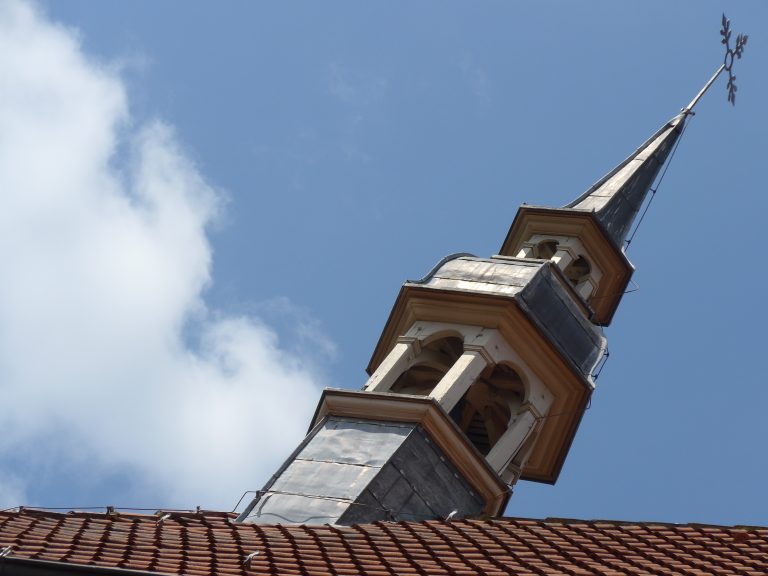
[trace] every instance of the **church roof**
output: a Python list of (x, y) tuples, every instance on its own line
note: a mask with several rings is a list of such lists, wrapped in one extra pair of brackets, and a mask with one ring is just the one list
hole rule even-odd
[(194, 575), (341, 574), (409, 575), (413, 574), (723, 574), (762, 575), (768, 573), (768, 528), (634, 522), (504, 518), (443, 521), (378, 523), (352, 526), (255, 525), (234, 523), (234, 514), (212, 512), (139, 514), (74, 512), (64, 513), (27, 509), (0, 513), (0, 572), (48, 574), (75, 569), (78, 573), (131, 571)]

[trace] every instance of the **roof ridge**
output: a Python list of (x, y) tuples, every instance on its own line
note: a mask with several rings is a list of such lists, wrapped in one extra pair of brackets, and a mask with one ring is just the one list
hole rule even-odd
[[(601, 524), (644, 526), (665, 526), (670, 527), (713, 528), (743, 530), (767, 530), (768, 526), (735, 524), (737, 525), (694, 522), (687, 522), (679, 523), (666, 521), (644, 520), (626, 520), (606, 519), (598, 518), (592, 519), (561, 517), (532, 518), (524, 517), (502, 516), (492, 519), (496, 521), (502, 520), (547, 523), (570, 524), (586, 524), (590, 525)], [(453, 520), (456, 522), (461, 520)]]
[[(222, 518), (233, 521), (238, 515), (229, 511), (199, 510), (158, 509), (152, 513), (143, 513), (127, 508), (114, 508), (112, 512), (80, 509), (62, 510), (49, 508), (20, 506), (21, 507), (0, 511), (0, 518), (24, 517), (23, 516), (69, 518), (75, 517), (94, 518), (130, 518), (155, 522), (159, 516), (169, 515), (173, 518)], [(553, 516), (542, 518), (503, 516), (493, 518), (483, 516), (450, 520), (454, 523), (476, 522), (520, 522), (546, 524), (559, 524), (568, 525), (572, 524), (628, 526), (660, 526), (682, 528), (712, 528), (751, 532), (768, 530), (768, 525), (748, 524), (723, 524), (699, 522), (676, 522), (649, 520), (628, 520), (596, 518), (591, 519)], [(416, 524), (420, 523), (407, 521), (397, 522), (379, 521), (388, 524)], [(437, 524), (445, 524), (446, 520), (437, 519), (428, 521)], [(360, 526), (373, 525), (374, 523), (360, 525)]]

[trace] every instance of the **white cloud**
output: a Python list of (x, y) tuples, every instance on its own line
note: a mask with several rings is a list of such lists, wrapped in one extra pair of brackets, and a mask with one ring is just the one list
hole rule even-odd
[[(67, 460), (88, 462), (90, 475), (128, 469), (168, 505), (228, 506), (246, 489), (256, 487), (300, 440), (319, 394), (312, 368), (300, 354), (282, 349), (273, 330), (256, 317), (232, 317), (208, 309), (202, 296), (210, 278), (212, 251), (205, 231), (221, 207), (222, 197), (205, 180), (177, 143), (172, 128), (160, 122), (141, 127), (131, 125), (125, 88), (117, 70), (84, 55), (75, 32), (49, 22), (38, 10), (18, 0), (0, 1), (0, 398), (0, 506), (23, 494), (31, 481), (2, 466), (29, 445), (65, 467)], [(132, 150), (128, 158), (115, 158), (118, 148)], [(325, 341), (310, 322), (313, 340)]]

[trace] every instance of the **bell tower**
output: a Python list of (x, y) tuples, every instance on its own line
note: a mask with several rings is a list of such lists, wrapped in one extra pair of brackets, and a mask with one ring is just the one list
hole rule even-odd
[(623, 249), (624, 241), (662, 166), (667, 162), (702, 91), (691, 104), (659, 129), (632, 154), (570, 204), (560, 208), (521, 206), (497, 255), (486, 258), (461, 253), (443, 258), (424, 278), (403, 284), (367, 367), (369, 378), (361, 390), (325, 389), (305, 439), (240, 515), (240, 522), (353, 524), (381, 520), (418, 520), (500, 514), (507, 504), (511, 486), (521, 479), (555, 483), (594, 388), (593, 373), (607, 350), (601, 327), (609, 325), (634, 270)]

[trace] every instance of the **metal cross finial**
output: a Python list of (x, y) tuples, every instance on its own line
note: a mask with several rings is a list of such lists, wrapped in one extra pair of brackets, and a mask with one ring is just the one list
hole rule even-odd
[(730, 25), (730, 21), (723, 12), (722, 19), (722, 26), (720, 33), (723, 38), (721, 42), (726, 48), (726, 52), (724, 58), (723, 67), (728, 73), (729, 77), (727, 86), (728, 92), (728, 101), (735, 106), (735, 98), (737, 87), (735, 84), (736, 77), (732, 72), (732, 67), (735, 59), (740, 59), (748, 39), (747, 34), (737, 34), (735, 46), (732, 50), (730, 43), (731, 33)]
[(735, 106), (735, 95), (737, 88), (735, 84), (736, 76), (732, 73), (732, 69), (735, 59), (740, 59), (743, 53), (748, 37), (746, 34), (737, 34), (735, 47), (731, 49), (730, 40), (732, 33), (730, 27), (730, 21), (723, 13), (722, 20), (722, 27), (720, 31), (722, 38), (721, 43), (725, 45), (726, 51), (723, 62), (714, 74), (688, 106), (682, 109), (682, 114), (693, 114), (692, 110), (699, 100), (724, 70), (728, 72), (729, 77), (727, 86), (728, 92), (728, 101)]

